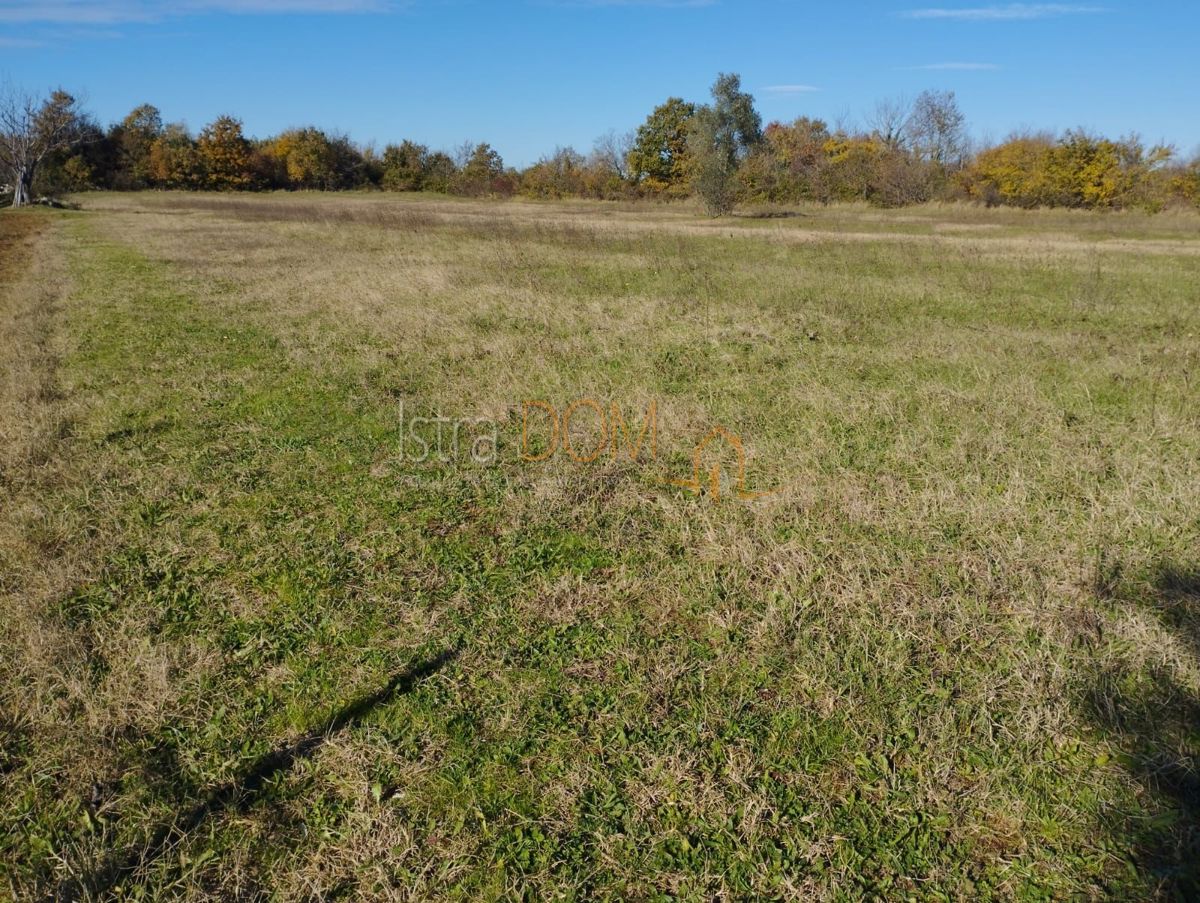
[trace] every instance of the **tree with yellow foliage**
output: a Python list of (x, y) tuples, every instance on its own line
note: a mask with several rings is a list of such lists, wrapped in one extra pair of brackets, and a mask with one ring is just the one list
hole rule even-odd
[(203, 129), (197, 141), (197, 150), (200, 164), (203, 170), (205, 186), (217, 190), (246, 189), (252, 187), (251, 160), (251, 146), (243, 134), (241, 121), (230, 116), (221, 116)]
[(1020, 135), (979, 153), (964, 180), (969, 194), (990, 204), (1004, 204), (1025, 207), (1034, 207), (1051, 202), (1052, 190), (1048, 180), (1047, 160), (1054, 146), (1053, 138), (1045, 135)]
[(166, 126), (150, 145), (148, 163), (149, 182), (160, 188), (199, 188), (202, 182), (199, 156), (195, 144), (185, 126), (179, 123), (173, 123)]
[(314, 127), (289, 129), (265, 144), (264, 152), (277, 163), (288, 187), (312, 190), (334, 190), (351, 186), (356, 167), (362, 162), (346, 137), (332, 136)]
[(1185, 167), (1180, 169), (1172, 176), (1170, 185), (1172, 193), (1195, 206), (1200, 207), (1200, 156)]
[(824, 146), (829, 165), (829, 176), (832, 196), (840, 200), (870, 200), (874, 174), (880, 157), (885, 147), (882, 143), (869, 136), (855, 136), (839, 132), (826, 140)]
[(963, 180), (969, 194), (986, 201), (1027, 207), (1046, 206), (1084, 207), (1101, 209), (1137, 205), (1154, 208), (1161, 205), (1163, 192), (1155, 188), (1161, 177), (1159, 170), (1171, 159), (1171, 148), (1156, 146), (1147, 150), (1136, 135), (1115, 141), (1094, 136), (1082, 130), (1073, 130), (1057, 141), (1047, 136), (1018, 136), (979, 154)]

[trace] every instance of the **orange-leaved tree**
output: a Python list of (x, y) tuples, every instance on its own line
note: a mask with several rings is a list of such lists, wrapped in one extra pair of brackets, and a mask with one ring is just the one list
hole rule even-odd
[(241, 121), (230, 116), (221, 116), (204, 128), (197, 141), (197, 149), (200, 163), (203, 168), (206, 187), (219, 190), (245, 189), (252, 187), (251, 146), (243, 134)]

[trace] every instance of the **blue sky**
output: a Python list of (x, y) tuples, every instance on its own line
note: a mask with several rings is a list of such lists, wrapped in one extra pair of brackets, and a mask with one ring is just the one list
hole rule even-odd
[(32, 90), (60, 85), (85, 95), (90, 110), (104, 123), (119, 119), (136, 104), (150, 102), (195, 130), (225, 111), (243, 118), (248, 134), (263, 136), (304, 123), (348, 132), (356, 141), (383, 144), (406, 137), (449, 150), (467, 140), (490, 141), (511, 165), (526, 165), (561, 144), (587, 150), (604, 131), (633, 129), (655, 105), (673, 94), (702, 101), (718, 71), (739, 72), (766, 121), (809, 115), (851, 124), (863, 121), (877, 99), (934, 88), (955, 90), (976, 136), (1000, 138), (1015, 128), (1089, 127), (1114, 136), (1136, 130), (1149, 142), (1169, 141), (1189, 155), (1200, 148), (1200, 3), (1121, 0), (1047, 4), (925, 0), (840, 4), (775, 0), (168, 0), (0, 0), (0, 77)]

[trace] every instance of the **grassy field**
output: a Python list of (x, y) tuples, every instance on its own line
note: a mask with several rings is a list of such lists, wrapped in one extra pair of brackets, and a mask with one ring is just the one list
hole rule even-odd
[[(0, 892), (16, 899), (896, 899), (1197, 898), (1200, 881), (1200, 218), (926, 208), (891, 213), (843, 206), (707, 221), (684, 207), (469, 202), (420, 197), (88, 195), (79, 211), (0, 213)], [(492, 456), (414, 453), (415, 417), (442, 417), (496, 443)], [(658, 429), (635, 460), (611, 439), (635, 437), (653, 409)], [(556, 446), (545, 407), (566, 415), (575, 459)], [(706, 445), (696, 469), (692, 450), (718, 426), (737, 438)]]

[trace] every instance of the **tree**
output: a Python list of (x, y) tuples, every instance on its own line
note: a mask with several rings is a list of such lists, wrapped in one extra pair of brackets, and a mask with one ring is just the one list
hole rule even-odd
[(914, 107), (907, 97), (902, 95), (878, 101), (867, 123), (876, 139), (893, 150), (903, 150)]
[(457, 167), (454, 161), (446, 152), (437, 151), (430, 154), (424, 162), (422, 190), (444, 193), (449, 192), (457, 175)]
[(739, 170), (739, 176), (749, 196), (776, 202), (794, 202), (803, 200), (830, 201), (829, 166), (829, 144), (832, 137), (825, 121), (801, 117), (789, 125), (773, 122), (765, 128), (759, 152), (748, 158)]
[(828, 176), (831, 196), (839, 200), (857, 200), (872, 201), (876, 191), (876, 179), (880, 159), (886, 149), (882, 143), (871, 136), (861, 135), (852, 135), (840, 130), (826, 142), (828, 161)]
[(1200, 207), (1200, 155), (1184, 165), (1177, 168), (1170, 176), (1169, 188), (1174, 195), (1186, 202)]
[(454, 183), (457, 193), (475, 196), (481, 196), (496, 193), (505, 193), (507, 188), (504, 184), (505, 171), (501, 155), (486, 143), (482, 143), (473, 147)]
[(81, 114), (76, 125), (76, 140), (72, 145), (49, 154), (38, 168), (32, 184), (32, 192), (35, 196), (54, 195), (64, 192), (82, 191), (94, 188), (97, 182), (105, 178), (112, 159), (104, 131), (87, 115)]
[(878, 149), (870, 176), (867, 198), (872, 204), (883, 207), (898, 207), (929, 200), (937, 188), (945, 184), (944, 174), (938, 169), (932, 168), (904, 150), (891, 147), (872, 138)]
[(634, 134), (629, 132), (621, 134), (612, 129), (595, 140), (589, 163), (593, 167), (611, 174), (619, 181), (626, 181), (630, 176), (628, 160), (634, 145)]
[(327, 190), (349, 189), (362, 185), (369, 180), (365, 158), (362, 152), (351, 140), (347, 134), (324, 135), (329, 147), (331, 168), (330, 180), (325, 186)]
[(673, 96), (657, 107), (635, 133), (632, 147), (627, 156), (628, 177), (651, 193), (682, 193), (686, 188), (689, 176), (688, 128), (696, 109), (694, 105)]
[(540, 160), (522, 173), (521, 186), (522, 193), (532, 197), (549, 198), (558, 198), (583, 195), (586, 159), (572, 148), (557, 148), (552, 156)]
[[(1131, 151), (1117, 143), (1091, 134), (1082, 129), (1068, 131), (1064, 136), (1048, 153), (1044, 161), (1050, 191), (1049, 196), (1050, 202), (1057, 205), (1075, 207), (1118, 207), (1131, 192), (1139, 174), (1138, 169), (1129, 165)], [(1136, 157), (1140, 158), (1143, 154), (1139, 142)]]
[(762, 140), (761, 118), (754, 107), (753, 96), (741, 90), (740, 76), (734, 74), (720, 74), (712, 88), (713, 104), (697, 109), (689, 127), (689, 148), (694, 160), (693, 184), (711, 216), (720, 216), (730, 211), (736, 199), (736, 176), (739, 164)]
[(405, 139), (400, 145), (389, 145), (385, 148), (382, 160), (382, 188), (391, 191), (420, 191), (425, 185), (427, 168), (430, 161), (428, 147)]
[(197, 152), (207, 186), (218, 190), (243, 189), (251, 186), (251, 146), (243, 134), (241, 121), (228, 115), (220, 117), (203, 129), (197, 141)]
[(969, 194), (990, 203), (1004, 203), (1027, 207), (1052, 206), (1111, 208), (1139, 205), (1151, 210), (1160, 208), (1171, 190), (1171, 172), (1166, 168), (1174, 152), (1170, 147), (1158, 146), (1147, 148), (1137, 136), (1128, 136), (1117, 141), (1095, 136), (1083, 130), (1071, 130), (1057, 140), (1051, 135), (1016, 135), (997, 146), (980, 152), (969, 169), (963, 173), (963, 181)]
[(164, 131), (160, 110), (149, 104), (143, 104), (131, 111), (109, 134), (118, 152), (116, 187), (125, 188), (138, 188), (146, 186), (151, 180), (150, 164), (151, 148)]
[(629, 177), (628, 158), (633, 145), (633, 133), (618, 134), (614, 131), (610, 131), (595, 141), (593, 148), (584, 165), (581, 190), (587, 196), (603, 199), (615, 199), (629, 196), (633, 185)]
[(31, 202), (33, 182), (39, 168), (52, 154), (69, 149), (79, 142), (81, 117), (79, 104), (74, 97), (59, 88), (41, 103), (29, 95), (7, 87), (0, 96), (0, 170), (8, 174), (13, 186), (13, 207), (19, 207)]
[(290, 188), (317, 190), (335, 190), (352, 187), (364, 160), (346, 136), (330, 135), (314, 127), (288, 129), (264, 146), (265, 153), (275, 160), (282, 170), (275, 177), (282, 176), (285, 185)]
[(919, 159), (941, 168), (958, 168), (967, 155), (968, 145), (965, 126), (966, 120), (958, 105), (953, 91), (927, 91), (921, 93), (913, 104), (904, 128), (910, 146)]
[(709, 107), (699, 110), (693, 120), (689, 134), (694, 160), (692, 187), (702, 200), (710, 216), (718, 217), (730, 212), (736, 202), (736, 193), (734, 181), (738, 169), (736, 160), (721, 151), (717, 122)]
[(968, 193), (990, 205), (1001, 204), (1030, 207), (1051, 202), (1051, 189), (1047, 177), (1047, 162), (1054, 143), (1053, 136), (1025, 134), (1012, 136), (1001, 144), (981, 151), (976, 157), (969, 171), (964, 174)]
[(149, 168), (150, 180), (154, 185), (164, 188), (199, 188), (203, 174), (200, 157), (196, 145), (183, 123), (173, 123), (166, 126), (150, 148)]
[(281, 167), (284, 184), (289, 188), (310, 189), (323, 188), (331, 180), (332, 157), (325, 134), (314, 128), (287, 129), (266, 146), (267, 154), (274, 158)]

